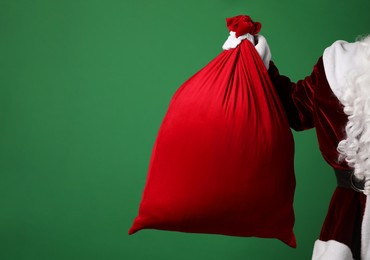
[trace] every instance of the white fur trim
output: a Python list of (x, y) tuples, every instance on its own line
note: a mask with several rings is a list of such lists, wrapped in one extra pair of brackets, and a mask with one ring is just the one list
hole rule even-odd
[(366, 205), (364, 214), (363, 219), (362, 225), (361, 240), (361, 259), (367, 260), (365, 259), (370, 259), (370, 201), (369, 194), (366, 199)]
[(234, 48), (236, 48), (242, 41), (246, 39), (250, 41), (255, 47), (266, 67), (268, 70), (271, 57), (271, 52), (266, 40), (262, 35), (256, 35), (257, 43), (255, 41), (255, 37), (252, 35), (248, 33), (240, 36), (236, 38), (235, 33), (236, 32), (231, 31), (229, 36), (227, 40), (225, 42), (222, 47), (224, 50), (228, 50)]
[(312, 260), (353, 260), (353, 257), (350, 248), (344, 244), (334, 240), (330, 240), (325, 242), (320, 240), (316, 240), (314, 247), (312, 258)]
[(323, 60), (325, 72), (326, 77), (331, 88), (334, 94), (340, 99), (342, 96), (344, 88), (348, 85), (348, 77), (351, 72), (355, 70), (360, 70), (364, 67), (361, 61), (364, 54), (359, 42), (349, 43), (345, 41), (339, 40), (334, 42), (330, 47), (326, 48), (323, 54)]

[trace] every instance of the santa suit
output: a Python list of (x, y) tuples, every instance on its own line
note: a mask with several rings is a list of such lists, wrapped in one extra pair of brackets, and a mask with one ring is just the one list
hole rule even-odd
[[(271, 61), (269, 71), (270, 77), (278, 92), (288, 116), (291, 127), (298, 131), (315, 128), (320, 149), (323, 157), (329, 165), (343, 176), (351, 174), (352, 169), (343, 161), (338, 160), (338, 154), (337, 149), (338, 143), (346, 137), (345, 127), (349, 117), (343, 111), (343, 106), (339, 100), (346, 85), (346, 75), (360, 66), (359, 58), (365, 55), (360, 47), (359, 42), (351, 43), (343, 41), (337, 41), (331, 46), (327, 48), (314, 67), (311, 75), (295, 83), (291, 82), (287, 77), (279, 75), (279, 71)], [(366, 202), (366, 197), (363, 193), (356, 191), (338, 181), (338, 185), (332, 197), (325, 221), (322, 227), (319, 239), (315, 243), (312, 259), (333, 260), (360, 259), (365, 260), (370, 259), (368, 254), (365, 250), (367, 246), (363, 238), (361, 250), (361, 228), (364, 228), (362, 223)]]

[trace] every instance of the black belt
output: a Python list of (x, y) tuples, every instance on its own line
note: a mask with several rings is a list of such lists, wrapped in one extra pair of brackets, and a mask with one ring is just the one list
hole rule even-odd
[(340, 187), (352, 189), (358, 192), (363, 192), (365, 181), (363, 180), (358, 180), (354, 175), (354, 171), (352, 170), (344, 170), (334, 169), (337, 180), (337, 186)]

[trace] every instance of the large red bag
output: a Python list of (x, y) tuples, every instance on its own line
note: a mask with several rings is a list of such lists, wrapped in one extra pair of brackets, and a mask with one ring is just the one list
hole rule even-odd
[[(147, 181), (140, 206), (139, 212), (128, 234), (132, 234), (142, 229), (155, 229), (199, 233), (220, 234), (236, 236), (250, 236), (279, 239), (292, 247), (297, 246), (293, 230), (294, 221), (293, 202), (295, 183), (293, 164), (294, 145), (292, 135), (280, 101), (271, 83), (265, 66), (251, 41), (244, 40), (238, 47), (224, 51), (180, 87), (171, 100), (167, 113), (160, 128), (151, 158)], [(253, 31), (258, 32), (260, 25), (252, 22), (248, 16), (239, 16), (228, 20), (229, 28), (233, 22), (238, 35)], [(245, 26), (244, 22), (248, 22), (254, 26)]]

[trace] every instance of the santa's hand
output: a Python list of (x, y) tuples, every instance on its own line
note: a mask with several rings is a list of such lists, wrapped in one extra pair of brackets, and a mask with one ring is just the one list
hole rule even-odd
[(238, 37), (235, 36), (235, 32), (231, 31), (230, 35), (223, 45), (222, 47), (224, 50), (228, 50), (234, 48), (235, 48), (244, 40), (248, 40), (254, 45), (262, 60), (265, 65), (267, 70), (269, 69), (269, 65), (271, 58), (271, 52), (266, 40), (264, 36), (260, 35), (256, 35), (254, 36), (248, 33), (240, 36)]
[(238, 37), (236, 37), (236, 33), (232, 31), (230, 31), (230, 35), (229, 36), (225, 42), (222, 47), (225, 50), (227, 50), (235, 48), (244, 40), (246, 39), (250, 41), (254, 46), (255, 44), (255, 42), (253, 34), (247, 33)]

